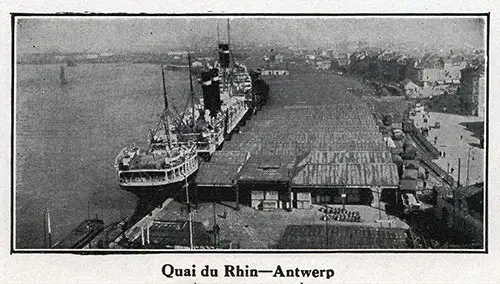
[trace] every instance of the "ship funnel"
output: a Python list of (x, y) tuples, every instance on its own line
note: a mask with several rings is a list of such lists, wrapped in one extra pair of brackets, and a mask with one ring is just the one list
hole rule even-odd
[(219, 72), (217, 68), (214, 68), (210, 70), (211, 74), (212, 85), (213, 91), (213, 101), (212, 99), (214, 110), (213, 114), (211, 113), (212, 116), (216, 116), (216, 113), (220, 110), (222, 103), (220, 95), (220, 81)]
[(213, 89), (212, 82), (212, 78), (211, 71), (206, 71), (201, 73), (202, 85), (203, 96), (204, 104), (204, 108), (209, 110), (212, 112), (213, 107), (212, 106)]
[(204, 108), (210, 111), (210, 116), (215, 117), (222, 104), (220, 97), (220, 85), (219, 78), (218, 69), (214, 68), (212, 69), (201, 73), (202, 81), (203, 96), (204, 104)]

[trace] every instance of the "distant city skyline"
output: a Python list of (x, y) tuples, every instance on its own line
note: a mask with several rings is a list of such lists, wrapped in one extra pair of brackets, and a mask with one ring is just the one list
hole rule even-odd
[(290, 45), (310, 48), (330, 46), (333, 48), (336, 44), (351, 41), (366, 41), (371, 44), (407, 44), (411, 47), (422, 47), (446, 50), (453, 48), (485, 49), (485, 17), (443, 17), (439, 16), (423, 17), (348, 17), (326, 16), (295, 17), (97, 17), (35, 17), (19, 18), (16, 24), (16, 49), (18, 53), (71, 52), (133, 52), (164, 51), (198, 47), (217, 40), (217, 24), (219, 24), (220, 38), (224, 41), (227, 37), (226, 23), (229, 18), (231, 23), (231, 41), (236, 44), (263, 44)]

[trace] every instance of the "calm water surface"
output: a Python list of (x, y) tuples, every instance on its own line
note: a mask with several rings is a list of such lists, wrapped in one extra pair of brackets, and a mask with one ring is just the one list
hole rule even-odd
[[(115, 157), (122, 148), (134, 142), (146, 142), (148, 128), (155, 128), (163, 108), (163, 96), (160, 65), (148, 64), (86, 64), (64, 68), (68, 84), (61, 86), (59, 80), (59, 65), (17, 65), (17, 75), (15, 153), (15, 238), (16, 248), (44, 248), (44, 207), (50, 210), (53, 241), (63, 238), (89, 215), (98, 215), (107, 224), (132, 215), (135, 211), (137, 199), (134, 195), (120, 189), (117, 184), (113, 163)], [(166, 72), (167, 88), (171, 105), (180, 110), (185, 108), (188, 98), (189, 83), (187, 72)], [(197, 95), (200, 89), (196, 85)]]

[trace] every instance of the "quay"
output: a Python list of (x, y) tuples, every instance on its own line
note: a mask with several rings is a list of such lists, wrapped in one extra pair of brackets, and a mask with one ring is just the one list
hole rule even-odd
[[(377, 127), (372, 111), (364, 99), (351, 93), (348, 89), (363, 86), (357, 79), (329, 73), (300, 72), (268, 78), (271, 91), (267, 105), (248, 121), (230, 139), (225, 141), (222, 150), (215, 152), (210, 161), (202, 163), (193, 183), (189, 186), (191, 207), (176, 200), (168, 200), (114, 241), (110, 247), (121, 248), (125, 238), (127, 247), (134, 248), (227, 248), (255, 249), (290, 248), (301, 240), (295, 240), (288, 244), (282, 240), (292, 240), (296, 231), (315, 230), (312, 226), (326, 226), (332, 233), (332, 240), (326, 242), (322, 248), (338, 248), (345, 245), (350, 248), (386, 248), (396, 239), (394, 248), (406, 248), (408, 225), (392, 213), (395, 209), (388, 204), (398, 203), (399, 176), (396, 164), (392, 162), (392, 155)], [(357, 236), (351, 245), (333, 241), (333, 234), (343, 234), (352, 231)], [(379, 234), (388, 238), (375, 241), (367, 236)], [(192, 233), (190, 242), (185, 238), (188, 224)]]

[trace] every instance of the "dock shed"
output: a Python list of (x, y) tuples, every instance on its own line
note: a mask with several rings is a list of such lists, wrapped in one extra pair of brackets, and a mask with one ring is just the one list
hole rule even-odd
[(251, 155), (245, 151), (216, 151), (209, 162), (202, 163), (199, 168), (195, 181), (197, 194), (198, 198), (208, 201), (221, 200), (233, 201), (237, 199), (236, 186), (237, 178), (243, 166)]
[(209, 188), (208, 183), (231, 186), (229, 181), (235, 180), (240, 202), (255, 208), (268, 210), (275, 209), (310, 208), (313, 203), (330, 203), (377, 204), (384, 192), (396, 192), (399, 184), (397, 166), (392, 161), (392, 155), (377, 126), (372, 109), (364, 98), (351, 94), (348, 89), (361, 84), (351, 78), (335, 76), (325, 73), (303, 73), (297, 81), (297, 75), (270, 77), (269, 82), (272, 93), (269, 101), (265, 108), (250, 119), (230, 141), (225, 142), (222, 152), (246, 150), (250, 156), (237, 173), (233, 173), (223, 184), (217, 178), (223, 170), (225, 166), (201, 166), (196, 182), (202, 187)]
[(238, 179), (238, 183), (240, 191), (241, 201), (256, 209), (271, 210), (280, 208), (281, 209), (290, 208), (290, 194), (289, 181), (291, 176), (294, 159), (292, 156), (285, 156), (258, 155), (251, 156), (242, 169)]
[(391, 154), (389, 151), (377, 152), (368, 151), (354, 152), (343, 152), (313, 151), (308, 156), (298, 163), (291, 184), (292, 191), (296, 194), (303, 194), (307, 192), (311, 195), (311, 203), (315, 204), (330, 203), (365, 204), (366, 205), (378, 206), (382, 195), (394, 195), (399, 185), (399, 179), (396, 164), (392, 163)]

